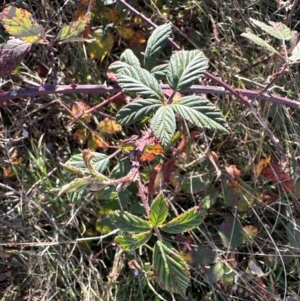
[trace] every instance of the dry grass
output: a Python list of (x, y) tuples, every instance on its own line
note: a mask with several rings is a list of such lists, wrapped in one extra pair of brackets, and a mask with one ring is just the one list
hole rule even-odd
[[(154, 292), (149, 289), (146, 279), (134, 276), (127, 264), (133, 257), (140, 262), (147, 262), (152, 255), (146, 250), (132, 254), (125, 254), (113, 245), (113, 235), (105, 237), (95, 227), (102, 222), (100, 214), (111, 201), (91, 194), (77, 193), (58, 197), (58, 190), (70, 180), (59, 164), (84, 147), (77, 144), (74, 138), (74, 128), (69, 128), (69, 115), (62, 105), (71, 106), (73, 98), (49, 98), (23, 99), (9, 103), (9, 106), (0, 108), (0, 162), (4, 172), (0, 177), (0, 300), (81, 300), (85, 301), (102, 300), (158, 300)], [(204, 245), (214, 250), (220, 262), (225, 262), (228, 274), (236, 276), (236, 284), (207, 283), (204, 278), (205, 271), (192, 266), (193, 282), (189, 300), (267, 300), (294, 300), (285, 298), (299, 295), (299, 242), (293, 244), (287, 233), (294, 227), (298, 241), (299, 215), (298, 196), (278, 191), (273, 185), (253, 175), (253, 167), (261, 159), (271, 155), (274, 160), (280, 159), (272, 142), (253, 115), (233, 97), (218, 97), (209, 95), (212, 101), (220, 106), (230, 124), (231, 132), (225, 139), (216, 135), (211, 141), (211, 149), (219, 155), (219, 169), (234, 163), (242, 172), (242, 188), (247, 210), (241, 211), (231, 203), (225, 177), (215, 182), (215, 168), (207, 161), (187, 170), (208, 175), (208, 186), (196, 196), (179, 193), (172, 187), (168, 188), (167, 195), (176, 210), (185, 210), (192, 206), (199, 198), (216, 193), (215, 204), (203, 224), (191, 236), (193, 245)], [(202, 48), (211, 62), (210, 71), (234, 86), (260, 90), (269, 76), (281, 68), (280, 62), (272, 57), (264, 61), (267, 54), (239, 35), (248, 27), (254, 30), (249, 22), (250, 17), (263, 21), (284, 21), (286, 10), (279, 10), (276, 1), (235, 1), (208, 0), (204, 1), (177, 1), (167, 11), (165, 1), (138, 1), (139, 10), (152, 15), (154, 21), (160, 23), (169, 18), (177, 28), (175, 38), (184, 49)], [(299, 174), (298, 162), (300, 140), (299, 117), (298, 111), (268, 103), (256, 102), (254, 106), (258, 113), (279, 140), (288, 158), (292, 176), (296, 181)], [(87, 83), (90, 76), (92, 83), (103, 82), (107, 65), (117, 58), (118, 49), (102, 63), (85, 58), (83, 48), (72, 44), (57, 50), (58, 59), (78, 82)], [(229, 212), (243, 225), (253, 225), (260, 231), (254, 240), (237, 249), (226, 249), (215, 231)], [(31, 0), (25, 2), (36, 18), (48, 21), (47, 26), (56, 30), (58, 26), (71, 20), (76, 7), (74, 1), (39, 1)], [(49, 66), (52, 62), (47, 50), (40, 45), (25, 61), (18, 76), (4, 85), (2, 89), (8, 89), (28, 86), (28, 81), (39, 82), (36, 67), (37, 60)], [(275, 93), (296, 99), (299, 97), (299, 74), (297, 66), (293, 66), (276, 83)], [(206, 137), (213, 137), (212, 133), (205, 132), (193, 147), (193, 158), (197, 157), (207, 145)], [(266, 191), (280, 193), (278, 200), (271, 204), (263, 203), (259, 194)], [(260, 278), (247, 272), (252, 259), (258, 264), (266, 275)], [(291, 20), (291, 27), (296, 26), (300, 11), (297, 7)], [(155, 287), (158, 293), (167, 300), (172, 300), (168, 294)], [(22, 162), (15, 164), (13, 156), (17, 153)], [(126, 205), (129, 210), (135, 202), (130, 200)], [(102, 101), (94, 97), (91, 102)], [(2, 8), (9, 3), (4, 1)]]

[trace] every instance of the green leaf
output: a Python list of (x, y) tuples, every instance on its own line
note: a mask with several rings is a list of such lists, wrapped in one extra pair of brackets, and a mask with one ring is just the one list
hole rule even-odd
[(200, 211), (199, 207), (195, 207), (188, 210), (184, 213), (173, 219), (169, 222), (165, 224), (160, 227), (162, 231), (172, 234), (176, 234), (191, 230), (196, 227), (197, 227), (202, 223), (204, 218), (206, 214), (206, 209), (201, 209)]
[[(72, 171), (84, 174), (89, 174), (89, 170), (86, 166), (85, 164), (81, 153), (80, 153), (73, 156), (64, 164), (62, 165), (64, 166)], [(95, 170), (101, 173), (102, 172), (107, 168), (109, 161), (109, 159), (107, 155), (100, 153), (95, 152), (91, 152), (93, 155), (91, 162)]]
[(153, 131), (156, 137), (157, 137), (162, 140), (161, 141), (163, 145), (168, 145), (170, 142), (175, 132), (176, 127), (175, 116), (174, 112), (171, 106), (169, 105), (165, 105), (163, 106), (162, 106), (157, 110), (150, 123), (150, 127)]
[(130, 66), (127, 62), (117, 61), (114, 62), (108, 67), (108, 71), (109, 70), (115, 73), (120, 73), (122, 69), (127, 68)]
[(87, 44), (87, 49), (90, 57), (100, 59), (100, 61), (104, 61), (102, 60), (109, 54), (110, 54), (112, 49), (115, 42), (114, 40), (114, 36), (108, 31), (98, 32), (100, 33), (93, 32), (91, 36), (95, 40), (90, 43)]
[(88, 13), (82, 18), (80, 18), (76, 21), (72, 22), (68, 25), (64, 25), (60, 30), (58, 34), (55, 39), (55, 41), (62, 41), (64, 40), (65, 42), (70, 39), (70, 42), (73, 37), (78, 37), (81, 32), (83, 31), (90, 20), (90, 14)]
[(136, 66), (129, 66), (129, 67), (121, 69), (121, 72), (117, 74), (118, 83), (122, 88), (128, 92), (136, 93), (144, 97), (148, 98), (159, 99), (163, 99), (163, 92), (159, 84), (153, 75), (148, 71), (140, 67)]
[(198, 246), (196, 250), (192, 249), (192, 254), (193, 264), (196, 265), (207, 266), (216, 262), (218, 258), (218, 255), (216, 251), (209, 247), (205, 246)]
[(39, 43), (44, 42), (46, 35), (45, 29), (34, 20), (29, 12), (23, 9), (12, 6), (7, 6), (9, 7), (4, 8), (1, 15), (1, 20), (7, 32), (13, 36), (22, 40), (27, 43)]
[(119, 61), (124, 62), (132, 66), (139, 66), (140, 68), (140, 63), (138, 58), (135, 55), (131, 49), (127, 49), (121, 54), (120, 59), (121, 60)]
[(226, 215), (225, 219), (219, 227), (219, 228), (218, 232), (222, 240), (223, 244), (226, 248), (236, 248), (240, 246), (242, 244), (243, 240), (243, 229), (241, 225), (237, 219), (233, 216), (229, 215)]
[(131, 170), (132, 162), (131, 164), (130, 160), (126, 159), (120, 157), (118, 161), (119, 162), (116, 162), (114, 167), (112, 171), (111, 172), (110, 177), (119, 178), (126, 176), (130, 171)]
[(162, 224), (165, 220), (168, 214), (168, 204), (164, 198), (162, 194), (161, 194), (159, 195), (158, 195), (151, 205), (149, 216), (149, 219), (152, 226), (158, 226)]
[(59, 196), (64, 193), (71, 192), (76, 192), (85, 187), (88, 185), (92, 184), (94, 181), (90, 176), (86, 176), (88, 177), (77, 178), (62, 187), (58, 195)]
[(259, 37), (254, 34), (247, 32), (248, 33), (243, 33), (240, 35), (250, 40), (256, 44), (264, 48), (270, 52), (273, 53), (279, 54), (280, 53), (276, 50), (270, 45), (265, 41)]
[(167, 74), (167, 79), (170, 86), (173, 90), (178, 92), (186, 90), (188, 88), (204, 74), (208, 67), (208, 60), (205, 56), (202, 51), (198, 50), (193, 50), (191, 51), (180, 51), (172, 55), (169, 64)]
[(299, 61), (300, 59), (300, 43), (298, 43), (293, 50), (290, 57), (288, 57), (289, 60), (293, 62)]
[(110, 214), (110, 218), (112, 222), (115, 226), (119, 228), (123, 231), (130, 232), (143, 232), (151, 230), (151, 226), (149, 222), (127, 212), (122, 211), (118, 210), (119, 211), (115, 211)]
[(148, 40), (147, 45), (145, 52), (144, 61), (145, 69), (150, 70), (151, 70), (152, 67), (161, 51), (165, 46), (167, 44), (168, 40), (172, 33), (171, 28), (171, 23), (168, 23), (157, 27), (153, 32)]
[(292, 39), (292, 33), (290, 29), (284, 24), (280, 22), (277, 23), (273, 22), (269, 22), (269, 23), (274, 26), (269, 26), (262, 22), (254, 19), (250, 17), (250, 21), (258, 27), (272, 36), (278, 39), (288, 41)]
[(170, 292), (179, 294), (185, 298), (186, 296), (186, 290), (189, 285), (190, 279), (190, 275), (188, 267), (185, 262), (179, 254), (171, 245), (166, 242), (157, 241), (154, 247), (153, 256), (153, 268), (155, 280), (159, 285), (163, 289)]
[(142, 119), (147, 116), (148, 116), (157, 110), (162, 106), (162, 102), (156, 99), (139, 99), (133, 101), (125, 106), (117, 113), (116, 118), (117, 122), (121, 124), (126, 125), (134, 123)]
[(151, 74), (155, 75), (154, 76), (157, 80), (161, 80), (165, 79), (167, 74), (168, 68), (168, 64), (161, 64), (163, 65), (159, 65), (151, 69)]
[(224, 268), (223, 263), (219, 262), (221, 263), (217, 263), (210, 266), (203, 267), (204, 271), (204, 277), (207, 281), (209, 284), (213, 284), (217, 282), (221, 279), (224, 274)]
[(228, 126), (219, 109), (212, 104), (204, 97), (195, 95), (187, 96), (175, 101), (171, 104), (173, 107), (175, 112), (182, 116), (183, 118), (196, 125), (202, 128), (206, 128), (224, 131), (224, 132), (228, 132)]
[(143, 246), (144, 245), (148, 242), (152, 235), (151, 231), (147, 231), (149, 232), (145, 232), (133, 235), (131, 237), (125, 236), (117, 236), (115, 239), (116, 242), (119, 246), (120, 247), (126, 251), (132, 251)]
[(190, 173), (186, 173), (182, 180), (181, 185), (181, 189), (184, 193), (193, 194), (193, 195), (201, 192), (205, 191), (211, 182), (209, 178), (207, 176), (200, 174), (195, 173), (197, 172), (194, 172)]

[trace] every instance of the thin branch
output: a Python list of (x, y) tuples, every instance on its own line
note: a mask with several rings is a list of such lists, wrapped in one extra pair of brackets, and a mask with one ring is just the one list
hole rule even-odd
[[(75, 94), (73, 93), (93, 94), (118, 93), (122, 91), (121, 87), (115, 84), (113, 85), (59, 85), (61, 86), (47, 85), (42, 87), (36, 88), (14, 90), (7, 92), (0, 93), (0, 105), (9, 100), (24, 98), (29, 97), (29, 98), (49, 95), (50, 94)], [(257, 90), (235, 89), (236, 93), (245, 95), (249, 99), (265, 100), (274, 103), (296, 109), (300, 109), (300, 102), (284, 97), (266, 93), (261, 94), (261, 91)], [(225, 88), (216, 86), (211, 86), (193, 85), (188, 89), (183, 92), (188, 94), (192, 93), (201, 94), (232, 95), (231, 91), (225, 90)], [(168, 85), (162, 83), (161, 88), (164, 90), (171, 89)], [(249, 102), (247, 100), (247, 106), (249, 106)]]

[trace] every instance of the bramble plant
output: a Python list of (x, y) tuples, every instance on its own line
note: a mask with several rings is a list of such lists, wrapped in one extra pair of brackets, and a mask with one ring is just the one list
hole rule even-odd
[[(187, 89), (203, 76), (204, 71), (208, 68), (208, 61), (202, 52), (198, 50), (190, 51), (179, 51), (172, 55), (168, 64), (154, 66), (157, 58), (171, 35), (171, 24), (166, 24), (156, 28), (147, 43), (144, 60), (144, 69), (137, 58), (129, 48), (121, 55), (120, 60), (112, 64), (108, 69), (116, 73), (118, 83), (126, 92), (136, 95), (135, 99), (120, 110), (116, 116), (117, 122), (123, 125), (128, 125), (144, 119), (148, 120), (151, 129), (140, 138), (136, 137), (129, 142), (134, 142), (132, 150), (130, 154), (132, 165), (128, 174), (119, 179), (112, 179), (103, 174), (109, 163), (109, 157), (104, 154), (84, 150), (81, 162), (79, 154), (73, 157), (63, 165), (68, 169), (78, 173), (90, 172), (90, 175), (78, 178), (63, 187), (61, 192), (76, 191), (80, 188), (88, 186), (96, 186), (99, 191), (109, 185), (119, 186), (118, 190), (133, 182), (137, 183), (139, 191), (147, 215), (145, 220), (126, 211), (116, 211), (110, 214), (111, 222), (125, 234), (116, 237), (116, 243), (126, 251), (132, 251), (145, 245), (155, 232), (157, 239), (153, 251), (152, 269), (155, 281), (165, 290), (184, 296), (189, 283), (189, 272), (187, 264), (175, 248), (164, 239), (162, 233), (179, 234), (193, 229), (201, 223), (206, 213), (206, 208), (202, 205), (188, 210), (184, 213), (166, 222), (169, 215), (168, 204), (161, 192), (150, 206), (147, 190), (141, 181), (139, 169), (141, 154), (152, 136), (166, 148), (171, 145), (176, 129), (176, 119), (183, 125), (189, 122), (199, 127), (228, 132), (228, 127), (220, 111), (204, 97), (195, 95), (181, 97), (179, 93)], [(166, 79), (172, 91), (169, 97), (165, 95), (159, 84), (158, 79)], [(118, 147), (123, 151), (123, 155), (117, 152), (119, 163), (127, 156), (126, 143)]]
[[(102, 153), (87, 149), (73, 156), (62, 165), (74, 178), (60, 189), (58, 196), (68, 193), (102, 194), (111, 199), (121, 198), (128, 191), (127, 198), (133, 199), (133, 203), (140, 203), (142, 208), (138, 213), (123, 209), (121, 202), (118, 210), (113, 210), (109, 215), (109, 231), (114, 226), (120, 234), (114, 238), (117, 246), (128, 252), (132, 252), (143, 247), (149, 249), (152, 255), (150, 268), (146, 268), (146, 264), (140, 269), (152, 290), (151, 281), (155, 281), (161, 288), (171, 293), (179, 294), (185, 299), (191, 276), (187, 259), (180, 248), (176, 248), (170, 241), (179, 241), (183, 233), (196, 229), (208, 215), (208, 211), (214, 204), (207, 197), (195, 202), (195, 206), (179, 213), (174, 210), (165, 189), (175, 166), (175, 157), (181, 153), (189, 154), (193, 139), (190, 128), (195, 125), (199, 130), (209, 129), (216, 132), (217, 136), (226, 135), (230, 132), (230, 128), (218, 107), (211, 103), (201, 92), (208, 93), (230, 94), (247, 106), (271, 139), (281, 158), (285, 160), (285, 154), (279, 142), (253, 108), (253, 100), (262, 99), (299, 109), (299, 103), (284, 97), (272, 95), (269, 89), (289, 64), (297, 63), (300, 58), (299, 46), (289, 50), (284, 43), (292, 41), (294, 32), (282, 23), (274, 23), (270, 26), (251, 18), (252, 24), (283, 43), (283, 51), (278, 51), (266, 41), (253, 33), (248, 32), (241, 35), (273, 54), (278, 55), (284, 63), (282, 69), (262, 91), (237, 89), (228, 85), (208, 72), (209, 61), (201, 50), (180, 50), (171, 38), (172, 32), (170, 22), (155, 28), (147, 43), (142, 63), (131, 49), (126, 49), (121, 55), (119, 60), (111, 64), (108, 68), (113, 85), (86, 86), (75, 83), (65, 86), (45, 85), (35, 89), (0, 92), (0, 101), (27, 96), (67, 93), (118, 92), (117, 96), (126, 92), (131, 100), (117, 111), (116, 122), (125, 127), (133, 124), (137, 127), (139, 135), (132, 135), (112, 147), (116, 150), (111, 154)], [(91, 19), (90, 11), (68, 25), (63, 26), (55, 37), (47, 34), (45, 29), (26, 10), (8, 6), (1, 13), (1, 20), (6, 31), (13, 37), (2, 45), (0, 51), (0, 77), (10, 75), (29, 51), (33, 44), (43, 44), (50, 49), (56, 45), (68, 42), (92, 42), (95, 38), (81, 38), (81, 34)], [(197, 263), (202, 266), (207, 283), (215, 284), (224, 276), (230, 278), (231, 283), (236, 276), (231, 268), (220, 262), (215, 262), (215, 252), (210, 249), (205, 255), (200, 254), (203, 250), (194, 250), (189, 253)], [(227, 214), (218, 229), (223, 244), (229, 251), (238, 247), (246, 240), (256, 235), (258, 230), (254, 227), (250, 229), (248, 237), (235, 215)], [(293, 192), (294, 181), (279, 163), (275, 164), (269, 157), (258, 164), (256, 174), (261, 175), (285, 192)], [(239, 181), (240, 171), (232, 167), (226, 171), (230, 178), (227, 200), (231, 207), (241, 211), (252, 204), (253, 195), (240, 188), (245, 184)], [(75, 116), (75, 121), (113, 101), (115, 96)], [(159, 59), (168, 43), (173, 45), (176, 51), (162, 64)], [(206, 76), (220, 84), (223, 88), (215, 87), (198, 86), (199, 80)], [(151, 163), (155, 156), (160, 156), (162, 163), (155, 166)], [(175, 149), (180, 137), (184, 137), (181, 149)], [(193, 192), (194, 184), (191, 179), (186, 190)], [(149, 162), (149, 171), (143, 174), (144, 162)], [(214, 164), (213, 154), (205, 153), (210, 161)], [(172, 150), (174, 158), (166, 159)], [(239, 198), (247, 201), (237, 203)], [(214, 165), (219, 176), (219, 169)], [(125, 31), (120, 27), (118, 32)]]

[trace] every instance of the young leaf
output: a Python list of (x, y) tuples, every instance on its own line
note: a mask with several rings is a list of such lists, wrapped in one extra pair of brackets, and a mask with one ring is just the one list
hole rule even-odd
[(168, 68), (167, 75), (167, 80), (170, 86), (173, 90), (178, 92), (183, 91), (190, 87), (193, 83), (201, 77), (208, 67), (208, 60), (205, 56), (202, 51), (198, 50), (194, 50), (190, 51), (179, 51), (171, 56)]
[(175, 112), (182, 116), (183, 118), (196, 125), (200, 127), (205, 128), (213, 129), (228, 132), (228, 126), (221, 113), (218, 108), (214, 106), (205, 98), (201, 96), (193, 95), (189, 95), (191, 96), (186, 96), (178, 100), (176, 100), (171, 104)]
[(153, 268), (155, 280), (161, 288), (170, 292), (179, 294), (185, 298), (186, 298), (186, 290), (189, 284), (190, 279), (190, 275), (188, 267), (186, 263), (180, 255), (171, 245), (166, 242), (157, 241), (154, 247), (153, 256)]
[(156, 59), (161, 51), (167, 43), (168, 39), (171, 35), (172, 31), (171, 30), (171, 23), (167, 23), (156, 28), (151, 35), (147, 43), (147, 48), (146, 46), (144, 61), (145, 69), (150, 70), (155, 62)]
[(234, 217), (230, 215), (226, 215), (225, 219), (224, 220), (220, 226), (218, 231), (221, 238), (224, 246), (227, 248), (236, 248), (240, 246), (242, 244), (243, 240), (243, 229), (241, 225), (238, 220)]
[(117, 236), (115, 239), (116, 242), (119, 246), (120, 247), (126, 251), (132, 251), (136, 249), (141, 247), (148, 242), (152, 235), (151, 231), (149, 231), (147, 232), (140, 233), (130, 236), (132, 237), (124, 236)]
[(161, 194), (157, 196), (157, 197), (153, 202), (150, 209), (149, 219), (152, 226), (158, 226), (162, 224), (165, 220), (168, 214), (168, 205), (162, 194)]
[(8, 6), (3, 10), (1, 15), (1, 19), (7, 32), (13, 36), (22, 40), (27, 43), (39, 43), (43, 42), (46, 36), (45, 29), (34, 20), (29, 12), (23, 9), (12, 6)]
[(256, 44), (264, 48), (270, 52), (273, 53), (279, 54), (280, 53), (265, 41), (259, 37), (254, 34), (247, 32), (248, 33), (243, 33), (240, 35), (250, 40)]
[(175, 116), (174, 112), (171, 106), (169, 105), (164, 105), (159, 108), (156, 112), (152, 119), (151, 118), (150, 127), (154, 133), (157, 138), (161, 139), (162, 146), (163, 145), (168, 145), (171, 140), (175, 132), (176, 127)]
[(162, 102), (156, 99), (140, 99), (132, 102), (123, 107), (117, 114), (116, 117), (117, 122), (121, 124), (126, 125), (134, 123), (140, 120), (156, 111), (160, 107), (162, 106)]
[(95, 181), (89, 176), (87, 177), (77, 178), (62, 187), (58, 195), (60, 196), (62, 194), (68, 192), (76, 192), (90, 184), (91, 184)]
[(206, 213), (206, 209), (201, 209), (200, 211), (199, 207), (195, 207), (188, 210), (184, 213), (173, 219), (169, 222), (165, 224), (160, 227), (162, 231), (172, 234), (176, 234), (191, 230), (196, 227), (197, 227), (201, 224)]
[(127, 212), (126, 212), (118, 210), (116, 211), (115, 211), (110, 214), (110, 218), (112, 222), (115, 226), (119, 228), (123, 231), (130, 232), (143, 232), (148, 231), (152, 228), (149, 222)]
[(58, 34), (55, 39), (57, 41), (62, 41), (66, 42), (70, 39), (75, 38), (73, 37), (78, 37), (80, 33), (84, 30), (87, 24), (90, 20), (90, 14), (88, 13), (82, 18), (80, 18), (76, 21), (72, 22), (68, 25), (64, 25), (60, 30)]
[(0, 46), (0, 77), (3, 77), (11, 74), (14, 69), (19, 65), (28, 51), (30, 50), (31, 45), (32, 44), (23, 42), (22, 40), (13, 38), (14, 39), (10, 39), (6, 42), (1, 45)]
[(161, 99), (163, 98), (163, 92), (159, 84), (153, 75), (148, 71), (140, 67), (136, 66), (128, 66), (130, 67), (121, 69), (121, 72), (117, 74), (118, 83), (125, 91), (136, 93), (146, 98)]
[(291, 40), (292, 36), (291, 30), (284, 24), (280, 22), (277, 23), (273, 22), (269, 22), (269, 23), (274, 26), (269, 26), (262, 22), (254, 19), (250, 17), (250, 21), (258, 27), (262, 29), (264, 31), (276, 38), (281, 40), (285, 40), (287, 41)]
[(168, 64), (161, 64), (163, 65), (159, 65), (151, 69), (151, 75), (152, 73), (157, 80), (162, 80), (166, 78), (166, 76), (168, 69)]
[(135, 55), (131, 49), (127, 49), (121, 54), (120, 59), (120, 61), (129, 64), (131, 66), (136, 66), (140, 67), (140, 63), (138, 58)]

